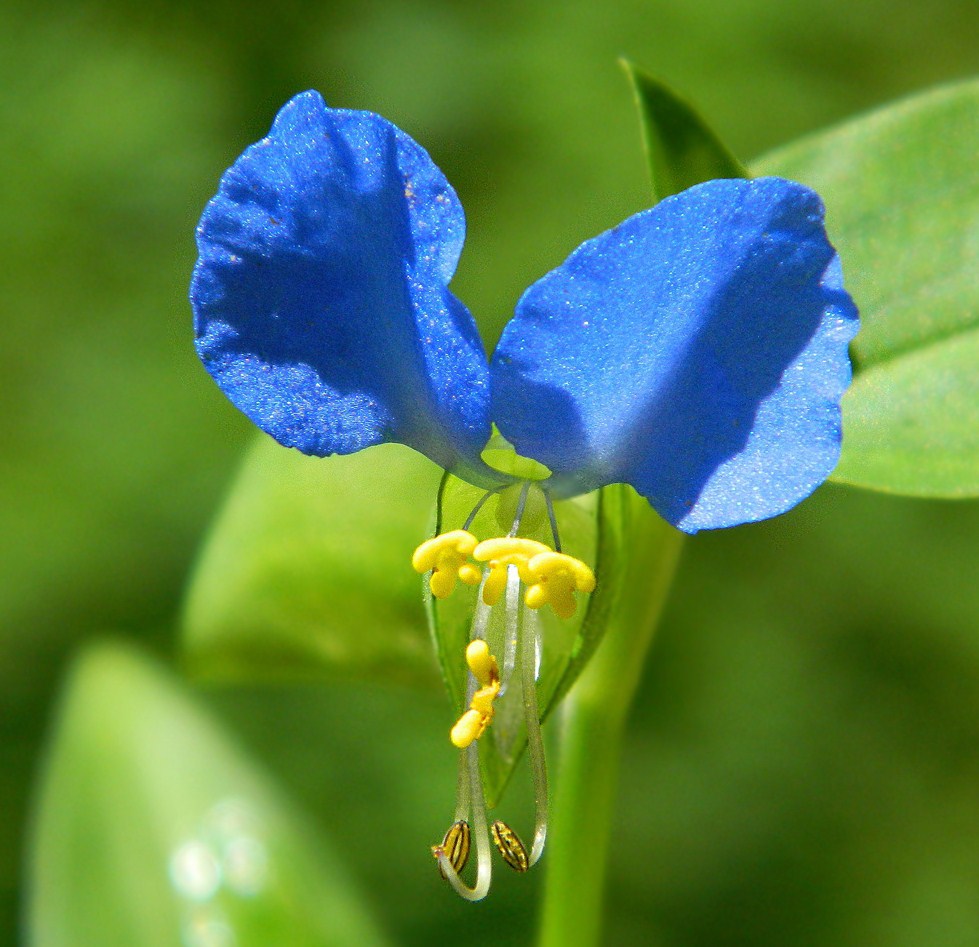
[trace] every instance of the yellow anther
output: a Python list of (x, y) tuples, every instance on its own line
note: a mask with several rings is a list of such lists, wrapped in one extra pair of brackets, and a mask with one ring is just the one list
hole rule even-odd
[(466, 660), (469, 667), (481, 687), (485, 688), (499, 681), (498, 665), (495, 657), (490, 654), (488, 645), (485, 640), (477, 638), (469, 643), (466, 653)]
[(531, 579), (565, 573), (569, 574), (573, 578), (576, 590), (587, 593), (594, 591), (596, 581), (593, 572), (584, 562), (566, 554), (548, 550), (533, 557), (528, 564), (528, 569)]
[(506, 563), (492, 562), (491, 567), (483, 587), (482, 597), (485, 604), (491, 606), (496, 605), (502, 596), (506, 586)]
[(591, 569), (584, 563), (573, 557), (548, 550), (533, 557), (527, 564), (526, 569), (528, 589), (525, 598), (526, 605), (534, 610), (548, 603), (562, 620), (572, 617), (576, 610), (575, 591), (590, 593), (595, 589), (595, 578)]
[(481, 580), (481, 571), (467, 560), (477, 546), (477, 538), (466, 530), (454, 530), (435, 537), (421, 544), (415, 551), (412, 558), (412, 566), (418, 573), (432, 572), (429, 583), (433, 595), (438, 599), (446, 598), (454, 589), (457, 579), (469, 585), (477, 585)]
[(506, 557), (516, 556), (529, 558), (540, 553), (551, 551), (549, 547), (542, 543), (523, 537), (499, 537), (482, 541), (475, 546), (472, 555), (478, 561), (488, 561)]
[(481, 736), (489, 724), (490, 718), (471, 708), (464, 713), (450, 731), (450, 740), (457, 748), (464, 749), (470, 745)]
[(512, 564), (517, 567), (523, 581), (528, 581), (526, 570), (527, 564), (534, 556), (551, 551), (546, 545), (530, 539), (518, 537), (499, 537), (480, 542), (471, 553), (477, 561), (488, 562), (489, 570), (483, 588), (483, 601), (488, 605), (493, 606), (500, 600), (506, 587), (507, 575), (507, 567)]
[(500, 691), (500, 681), (497, 660), (490, 652), (485, 640), (475, 639), (467, 646), (466, 657), (467, 663), (473, 675), (481, 686), (474, 694), (471, 700), (469, 709), (465, 711), (450, 731), (450, 741), (462, 750), (480, 738), (493, 719), (494, 713), (494, 702)]

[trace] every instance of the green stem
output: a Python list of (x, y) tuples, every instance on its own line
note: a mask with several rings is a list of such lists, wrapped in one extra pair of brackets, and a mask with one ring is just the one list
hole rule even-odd
[(546, 863), (547, 869), (539, 947), (591, 947), (599, 942), (605, 879), (623, 733), (642, 668), (672, 582), (683, 536), (657, 517), (643, 500), (630, 492), (629, 510), (627, 575), (623, 595), (598, 650), (564, 702), (556, 783)]

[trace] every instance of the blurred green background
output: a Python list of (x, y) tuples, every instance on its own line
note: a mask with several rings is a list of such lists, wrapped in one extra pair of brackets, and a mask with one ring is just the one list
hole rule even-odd
[[(581, 242), (648, 203), (631, 93), (615, 59), (624, 54), (684, 90), (744, 159), (855, 113), (940, 81), (979, 73), (979, 13), (973, 0), (938, 0), (895, 7), (885, 0), (817, 0), (800, 6), (768, 0), (409, 2), (386, 0), (278, 4), (129, 2), (36, 4), (10, 0), (0, 7), (0, 214), (3, 218), (0, 345), (0, 938), (15, 944), (27, 870), (26, 833), (44, 745), (65, 670), (86, 640), (111, 632), (179, 666), (175, 624), (193, 559), (252, 432), (202, 371), (193, 354), (186, 286), (194, 260), (193, 227), (223, 168), (266, 130), (277, 108), (295, 91), (317, 87), (331, 105), (380, 111), (424, 144), (455, 186), (468, 213), (469, 238), (454, 288), (479, 318), (490, 347), (522, 290)], [(788, 517), (691, 541), (628, 735), (611, 872), (606, 943), (678, 945), (975, 945), (979, 931), (979, 505), (913, 502), (827, 487)], [(221, 688), (197, 683), (193, 691), (324, 839), (333, 838), (349, 883), (359, 887), (394, 943), (530, 944), (539, 878), (502, 877), (484, 906), (465, 906), (444, 889), (426, 853), (450, 815), (454, 760), (443, 744), (448, 706), (440, 691), (352, 684)], [(110, 864), (92, 897), (115, 901)], [(100, 944), (77, 933), (42, 943)], [(141, 804), (121, 792), (119, 818)]]

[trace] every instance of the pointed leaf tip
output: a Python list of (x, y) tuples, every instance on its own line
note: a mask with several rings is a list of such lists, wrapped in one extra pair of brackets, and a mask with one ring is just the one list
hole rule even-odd
[(704, 181), (721, 178), (747, 178), (751, 175), (694, 107), (663, 82), (623, 59), (621, 63), (632, 83), (640, 119), (654, 197), (658, 201)]

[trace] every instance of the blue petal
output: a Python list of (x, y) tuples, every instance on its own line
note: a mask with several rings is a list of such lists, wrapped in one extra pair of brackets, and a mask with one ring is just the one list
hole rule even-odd
[(447, 289), (464, 242), (464, 216), (456, 195), (426, 152), (405, 134), (376, 114), (328, 109), (317, 92), (296, 95), (279, 113), (268, 137), (247, 149), (223, 177), (217, 194), (205, 210), (196, 234), (200, 255), (191, 286), (198, 354), (227, 397), (260, 427), (282, 443), (312, 455), (347, 454), (387, 440), (408, 444), (449, 470), (480, 467), (479, 452), (489, 436), (487, 362), (472, 316)]
[(814, 490), (836, 466), (840, 444), (840, 397), (851, 379), (847, 347), (858, 326), (856, 308), (842, 287), (838, 260), (823, 231), (823, 206), (815, 193), (796, 183), (773, 179), (711, 181), (670, 198), (578, 248), (565, 263), (526, 291), (491, 361), (493, 418), (517, 450), (554, 470), (555, 493), (568, 495), (618, 481), (632, 484), (670, 522), (688, 532), (758, 520), (786, 511)]

